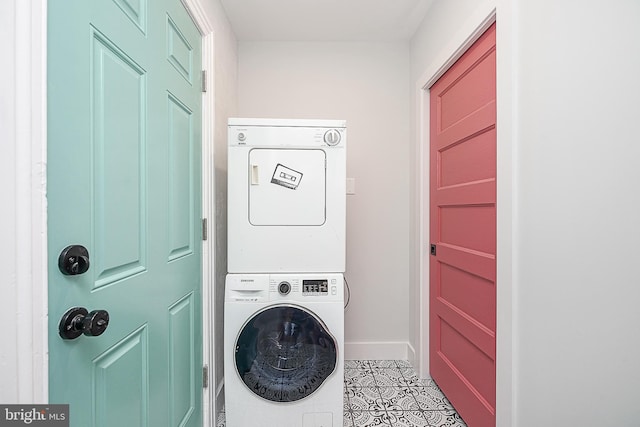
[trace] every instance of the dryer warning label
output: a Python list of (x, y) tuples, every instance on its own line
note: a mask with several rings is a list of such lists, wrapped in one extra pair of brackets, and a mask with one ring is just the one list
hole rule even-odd
[(303, 176), (302, 173), (287, 167), (281, 164), (277, 164), (271, 179), (271, 183), (295, 190), (298, 186)]

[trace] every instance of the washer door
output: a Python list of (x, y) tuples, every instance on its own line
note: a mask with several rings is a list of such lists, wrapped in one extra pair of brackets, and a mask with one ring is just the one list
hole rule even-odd
[(237, 372), (246, 386), (257, 395), (270, 401), (279, 402), (293, 402), (304, 398), (314, 393), (335, 370), (337, 359), (337, 347), (335, 339), (330, 335), (322, 321), (310, 312), (295, 306), (277, 306), (257, 313), (245, 324), (238, 337), (235, 350), (235, 361)]

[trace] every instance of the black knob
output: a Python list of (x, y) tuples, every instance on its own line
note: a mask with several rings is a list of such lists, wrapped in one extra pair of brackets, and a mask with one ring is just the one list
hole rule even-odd
[(289, 282), (283, 281), (284, 282), (280, 282), (278, 286), (278, 290), (281, 295), (285, 295), (289, 294), (291, 290), (291, 286)]
[(90, 264), (88, 251), (84, 246), (78, 245), (69, 245), (61, 253), (58, 260), (58, 265), (61, 272), (66, 275), (76, 275), (85, 273), (89, 268)]
[(106, 330), (109, 323), (109, 315), (107, 311), (103, 310), (95, 310), (89, 313), (84, 307), (75, 307), (70, 309), (63, 315), (59, 324), (59, 334), (63, 339), (68, 340), (77, 338), (83, 334), (87, 336), (99, 336)]
[(103, 310), (94, 310), (87, 315), (83, 320), (82, 324), (83, 334), (87, 336), (98, 336), (105, 332), (109, 323), (109, 315), (107, 311)]

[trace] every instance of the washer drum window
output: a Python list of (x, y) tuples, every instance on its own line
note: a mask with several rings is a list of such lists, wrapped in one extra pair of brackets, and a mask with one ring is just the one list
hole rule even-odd
[(337, 359), (336, 341), (328, 332), (323, 322), (310, 312), (296, 306), (277, 306), (261, 311), (250, 319), (244, 326), (237, 340), (235, 352), (236, 369), (243, 382), (252, 392), (265, 399), (276, 402), (293, 402), (304, 398), (314, 393), (335, 370)]

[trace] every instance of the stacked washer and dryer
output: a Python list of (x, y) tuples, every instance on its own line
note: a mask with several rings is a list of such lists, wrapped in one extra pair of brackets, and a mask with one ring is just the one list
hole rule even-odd
[(225, 413), (227, 427), (336, 427), (343, 425), (343, 393), (344, 299), (343, 294), (345, 263), (346, 121), (323, 120), (229, 119), (228, 182), (228, 272), (225, 293), (224, 333)]

